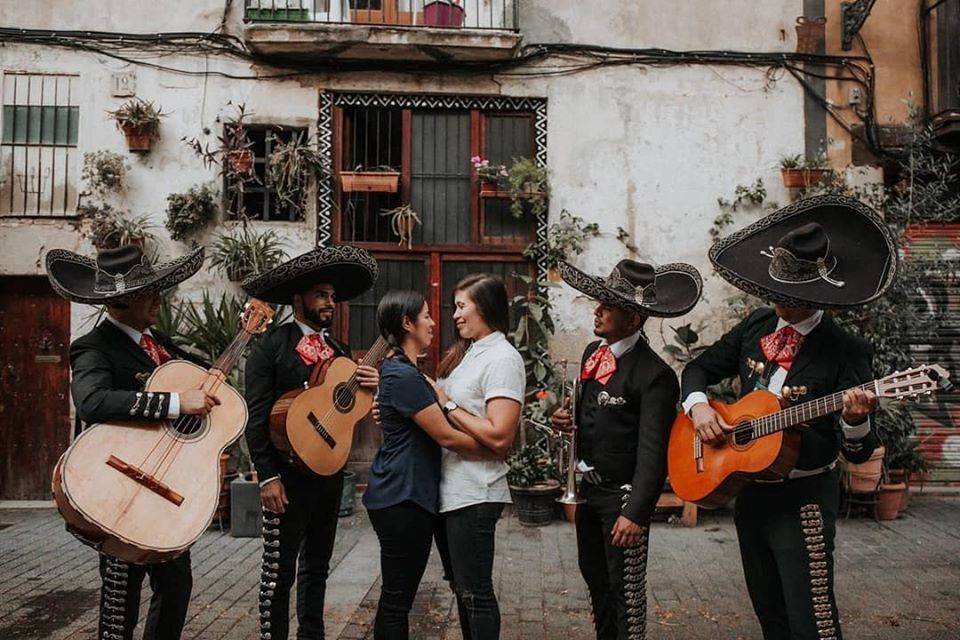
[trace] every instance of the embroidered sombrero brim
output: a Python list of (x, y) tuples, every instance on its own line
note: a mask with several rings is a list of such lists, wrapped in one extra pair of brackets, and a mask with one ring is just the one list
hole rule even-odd
[(292, 304), (294, 294), (299, 293), (312, 283), (328, 283), (334, 287), (337, 302), (349, 300), (367, 291), (375, 282), (378, 275), (377, 261), (365, 250), (348, 245), (340, 245), (331, 247), (315, 249), (285, 262), (270, 270), (247, 278), (242, 284), (244, 291), (252, 297), (276, 304)]
[[(857, 199), (834, 195), (812, 197), (796, 202), (773, 213), (714, 244), (709, 251), (709, 257), (719, 275), (739, 289), (769, 302), (792, 306), (841, 309), (860, 306), (878, 298), (890, 287), (896, 276), (898, 257), (896, 244), (889, 229), (874, 211)], [(800, 226), (812, 222), (820, 224), (828, 237), (832, 255), (829, 279), (813, 278), (805, 282), (788, 282), (772, 277), (770, 251), (784, 235)]]
[(633, 310), (649, 316), (662, 317), (674, 317), (683, 315), (692, 309), (699, 299), (702, 289), (702, 280), (698, 271), (691, 265), (683, 263), (666, 264), (655, 269), (654, 282), (656, 301), (648, 304), (643, 304), (605, 285), (605, 278), (588, 274), (565, 262), (560, 262), (558, 266), (559, 273), (565, 282), (588, 297), (612, 306)]
[(84, 304), (97, 305), (120, 303), (151, 293), (170, 289), (194, 275), (201, 267), (204, 261), (204, 247), (198, 247), (190, 253), (173, 261), (153, 266), (153, 273), (147, 280), (134, 283), (123, 287), (122, 291), (101, 292), (95, 289), (97, 264), (95, 260), (64, 249), (54, 249), (47, 253), (45, 260), (47, 275), (53, 289), (60, 295), (70, 301)]

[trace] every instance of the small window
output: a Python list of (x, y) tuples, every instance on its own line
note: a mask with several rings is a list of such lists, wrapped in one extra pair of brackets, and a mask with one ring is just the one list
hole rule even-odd
[(279, 198), (276, 189), (268, 182), (267, 171), (272, 151), (279, 143), (287, 143), (297, 136), (306, 137), (307, 133), (305, 129), (266, 125), (246, 125), (247, 135), (252, 144), (250, 148), (253, 153), (253, 178), (240, 184), (234, 183), (228, 178), (224, 192), (226, 200), (225, 209), (231, 218), (246, 217), (250, 219), (268, 221), (295, 221), (303, 219), (303, 210)]

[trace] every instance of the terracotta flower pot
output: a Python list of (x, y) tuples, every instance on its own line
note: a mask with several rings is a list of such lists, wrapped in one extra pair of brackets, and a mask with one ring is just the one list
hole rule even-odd
[(145, 153), (151, 150), (153, 141), (153, 137), (148, 129), (141, 127), (124, 127), (123, 130), (125, 136), (129, 151), (137, 153)]
[(521, 525), (528, 526), (545, 526), (556, 518), (556, 498), (561, 494), (561, 488), (559, 482), (555, 480), (550, 480), (546, 483), (527, 487), (510, 486), (510, 490), (514, 504), (514, 511), (517, 515)]
[(901, 483), (905, 484), (906, 489), (902, 494), (901, 502), (898, 511), (903, 512), (907, 509), (910, 483), (909, 479), (910, 473), (903, 469), (892, 469), (888, 471), (890, 483), (896, 484)]
[(845, 463), (846, 470), (849, 474), (849, 490), (854, 493), (869, 493), (875, 490), (882, 474), (882, 464), (885, 451), (884, 447), (877, 447), (871, 456), (866, 462), (858, 464), (849, 463)]
[(498, 183), (495, 181), (485, 180), (481, 180), (480, 189), (481, 194), (494, 193), (498, 191)]
[(826, 169), (786, 168), (782, 168), (781, 171), (784, 186), (788, 188), (805, 188), (822, 182), (826, 177), (830, 170)]
[(898, 516), (900, 503), (902, 499), (902, 495), (906, 490), (906, 485), (903, 482), (894, 484), (881, 484), (878, 501), (876, 507), (878, 520), (895, 520)]
[(393, 193), (398, 191), (400, 172), (359, 172), (345, 171), (340, 173), (341, 187), (342, 192), (370, 192)]
[(251, 171), (254, 160), (254, 155), (252, 149), (229, 150), (227, 155), (231, 168), (238, 173), (242, 175), (248, 175)]

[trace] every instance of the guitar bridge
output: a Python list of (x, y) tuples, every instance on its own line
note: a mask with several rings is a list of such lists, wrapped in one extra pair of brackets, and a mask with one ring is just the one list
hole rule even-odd
[(185, 498), (170, 488), (170, 487), (138, 467), (125, 462), (112, 454), (106, 462), (107, 465), (119, 471), (133, 480), (167, 500), (178, 506), (182, 504)]
[(307, 417), (311, 424), (324, 441), (329, 445), (331, 449), (335, 448), (336, 442), (312, 411), (308, 413)]

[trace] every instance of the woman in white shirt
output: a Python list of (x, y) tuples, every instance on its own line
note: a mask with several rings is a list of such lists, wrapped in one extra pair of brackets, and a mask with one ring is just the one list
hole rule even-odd
[(511, 502), (506, 476), (508, 468), (504, 461), (517, 433), (526, 384), (526, 377), (522, 357), (506, 338), (509, 327), (509, 304), (505, 285), (499, 277), (487, 274), (474, 274), (459, 282), (454, 291), (455, 311), (453, 316), (459, 336), (458, 342), (447, 352), (439, 365), (437, 387), (439, 399), (450, 422), (502, 457), (498, 460), (467, 459), (450, 450), (443, 450), (440, 491), (440, 509), (442, 520), (436, 537), (446, 573), (457, 598), (460, 621), (464, 640), (494, 640), (499, 637), (500, 615), (492, 580), (495, 529), (504, 505)]

